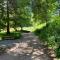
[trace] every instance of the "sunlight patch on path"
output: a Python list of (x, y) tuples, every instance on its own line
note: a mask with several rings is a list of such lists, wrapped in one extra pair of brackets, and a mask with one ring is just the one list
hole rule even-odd
[[(38, 36), (36, 36), (32, 33), (23, 33), (22, 35), (24, 36), (19, 40), (17, 41), (19, 42), (13, 43), (9, 46), (13, 46), (13, 47), (10, 48), (6, 50), (6, 53), (4, 55), (0, 56), (0, 60), (52, 60), (46, 55), (48, 54), (45, 54), (43, 46), (42, 46), (37, 37)], [(14, 46), (12, 45), (14, 44)]]

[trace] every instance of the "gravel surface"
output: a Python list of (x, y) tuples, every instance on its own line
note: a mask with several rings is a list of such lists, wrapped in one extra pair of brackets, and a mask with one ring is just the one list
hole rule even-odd
[(17, 40), (8, 40), (2, 41), (0, 42), (0, 46), (4, 46), (9, 48), (5, 51), (7, 52), (1, 55), (0, 56), (0, 60), (51, 60), (51, 59), (47, 54), (45, 51), (45, 48), (43, 47), (41, 42), (39, 41), (37, 36), (36, 36), (32, 33), (22, 33), (22, 38)]

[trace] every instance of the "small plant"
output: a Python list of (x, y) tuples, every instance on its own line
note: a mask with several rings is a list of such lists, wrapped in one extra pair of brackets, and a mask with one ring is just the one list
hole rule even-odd
[(56, 48), (55, 53), (56, 51), (56, 57), (59, 58), (60, 58), (60, 47)]

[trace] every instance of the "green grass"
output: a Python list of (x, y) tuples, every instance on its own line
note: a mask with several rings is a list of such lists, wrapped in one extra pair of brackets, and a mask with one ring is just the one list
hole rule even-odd
[(12, 32), (11, 31), (10, 36), (14, 37), (14, 39), (17, 39), (21, 37), (21, 33), (19, 32)]
[[(9, 36), (14, 37), (12, 38), (16, 39), (19, 39), (21, 37), (21, 33), (19, 32), (10, 32)], [(0, 32), (0, 40), (4, 39), (5, 36), (8, 36), (6, 33), (7, 32)]]

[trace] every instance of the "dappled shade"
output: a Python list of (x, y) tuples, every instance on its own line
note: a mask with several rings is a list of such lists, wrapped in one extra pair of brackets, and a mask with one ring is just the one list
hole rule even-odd
[[(37, 36), (34, 36), (34, 34), (33, 33), (23, 33), (23, 37), (20, 40), (17, 40), (17, 41), (13, 41), (11, 43), (9, 42), (10, 44), (7, 44), (7, 45), (5, 44), (6, 46), (9, 46), (10, 48), (7, 48), (6, 53), (4, 55), (1, 56), (0, 57), (1, 60), (17, 60), (18, 59), (18, 60), (52, 60), (49, 58), (49, 56), (46, 55), (46, 53), (44, 51), (45, 50), (45, 47), (43, 47), (43, 45), (38, 40)], [(1, 45), (4, 45), (1, 43)], [(6, 41), (7, 43), (8, 41)], [(2, 58), (2, 57), (4, 57)], [(18, 41), (18, 42), (17, 42)], [(5, 43), (5, 42), (4, 42)]]

